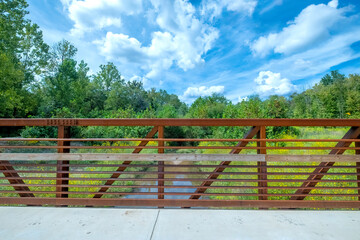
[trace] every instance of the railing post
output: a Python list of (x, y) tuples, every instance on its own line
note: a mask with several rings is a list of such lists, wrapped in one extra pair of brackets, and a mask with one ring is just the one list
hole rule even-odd
[[(267, 174), (267, 167), (266, 169), (267, 163), (265, 162), (257, 162), (258, 170), (257, 168), (258, 173), (260, 173), (263, 175), (258, 175), (258, 180), (262, 180), (258, 182), (258, 187), (262, 187), (258, 191), (259, 194), (267, 194), (267, 188), (266, 190), (267, 184), (267, 177), (266, 172)], [(260, 139), (266, 139), (266, 127), (264, 126), (260, 126), (260, 129), (258, 133), (257, 134), (257, 138)], [(260, 141), (262, 142), (257, 142), (257, 146), (260, 147), (266, 147), (266, 142), (264, 141)], [(258, 149), (257, 152), (257, 154), (266, 154), (266, 149)], [(258, 200), (266, 200), (269, 198), (266, 196), (259, 196)]]
[[(358, 193), (358, 201), (360, 201), (360, 162), (356, 162), (356, 167), (357, 179), (358, 183), (357, 181)], [(355, 147), (360, 147), (360, 142), (355, 142)], [(358, 155), (360, 155), (360, 150), (355, 150), (355, 154)], [(358, 136), (357, 139), (360, 139), (360, 136)]]
[[(158, 199), (164, 199), (164, 195), (160, 195), (160, 193), (164, 193), (164, 181), (161, 179), (164, 179), (164, 175), (163, 173), (159, 173), (158, 176)], [(158, 138), (164, 138), (164, 126), (159, 126), (158, 129)], [(159, 161), (158, 164), (158, 172), (164, 172), (164, 161)], [(163, 147), (164, 145), (164, 141), (158, 141), (158, 145), (159, 147)], [(158, 148), (158, 152), (159, 154), (163, 154), (164, 153), (164, 149), (162, 148)], [(164, 208), (160, 206), (159, 206), (159, 208)]]
[[(56, 193), (56, 198), (68, 198), (68, 187), (64, 187), (60, 185), (68, 185), (69, 181), (70, 180), (64, 179), (61, 178), (69, 178), (69, 173), (59, 173), (59, 171), (69, 171), (70, 167), (68, 166), (62, 166), (65, 164), (69, 164), (69, 161), (63, 161), (59, 160), (58, 162), (57, 160), (57, 170), (56, 179), (57, 177), (56, 184), (56, 189), (57, 195)], [(58, 126), (58, 138), (70, 138), (71, 133), (70, 132), (70, 127), (61, 125), (62, 126)], [(68, 141), (58, 141), (58, 146), (70, 146), (70, 142)], [(60, 153), (70, 153), (70, 149), (58, 148), (57, 152)], [(67, 193), (62, 193), (62, 192), (66, 192)]]

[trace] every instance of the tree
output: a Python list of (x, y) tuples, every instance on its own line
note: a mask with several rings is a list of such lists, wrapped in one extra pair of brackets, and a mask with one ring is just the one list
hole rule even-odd
[(124, 85), (124, 81), (121, 77), (121, 75), (119, 71), (115, 65), (111, 62), (109, 62), (105, 65), (100, 65), (100, 70), (94, 78), (94, 82), (100, 89), (104, 91), (107, 96), (110, 91), (111, 91), (113, 86), (116, 84)]
[(17, 117), (22, 115), (21, 113), (27, 112), (24, 103), (23, 99), (26, 94), (23, 90), (22, 86), (24, 79), (24, 73), (21, 69), (17, 68), (12, 59), (7, 55), (3, 53), (0, 53), (0, 103), (0, 117)]
[(69, 108), (71, 101), (75, 95), (74, 88), (74, 84), (76, 83), (78, 76), (76, 69), (76, 61), (69, 59), (65, 59), (63, 63), (59, 67), (57, 71), (54, 76), (50, 76), (45, 79), (43, 89), (45, 95), (42, 104), (42, 110), (48, 118), (55, 109), (59, 109), (65, 107)]
[(33, 114), (37, 106), (36, 97), (32, 91), (36, 86), (35, 76), (41, 76), (47, 64), (48, 56), (48, 46), (43, 42), (42, 33), (37, 25), (24, 17), (29, 13), (26, 10), (28, 5), (25, 0), (2, 0), (0, 3), (0, 47), (1, 59), (0, 66), (1, 70), (0, 77), (0, 93), (3, 105), (2, 110), (8, 113), (2, 116), (12, 117), (10, 116), (24, 117), (28, 114)]
[(322, 78), (320, 82), (322, 84), (326, 86), (333, 84), (335, 81), (339, 80), (343, 80), (345, 79), (345, 75), (341, 74), (340, 74), (338, 70), (334, 70), (336, 71), (331, 71), (331, 73), (329, 74), (327, 74), (323, 77)]
[(211, 96), (205, 97), (201, 97), (197, 98), (191, 106), (190, 105), (189, 111), (187, 116), (191, 118), (222, 118), (222, 116), (224, 112), (226, 106), (229, 102), (224, 96), (217, 94), (212, 94)]
[(55, 71), (56, 71), (58, 67), (62, 65), (65, 60), (70, 59), (74, 59), (75, 56), (77, 52), (77, 48), (68, 41), (64, 39), (53, 45), (51, 55), (51, 63), (50, 70), (54, 72)]

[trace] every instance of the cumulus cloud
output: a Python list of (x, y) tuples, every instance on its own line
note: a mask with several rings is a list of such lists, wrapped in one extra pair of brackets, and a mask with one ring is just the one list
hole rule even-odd
[(199, 87), (190, 87), (184, 92), (183, 97), (186, 98), (193, 98), (209, 96), (213, 94), (213, 93), (222, 94), (224, 91), (224, 86), (211, 86), (209, 87), (203, 86)]
[(280, 73), (274, 73), (270, 71), (261, 71), (256, 79), (254, 79), (254, 80), (257, 85), (257, 90), (256, 90), (260, 95), (264, 96), (268, 96), (273, 94), (280, 95), (284, 95), (290, 93), (295, 90), (295, 86), (292, 84), (290, 80), (286, 78), (282, 78)]
[(108, 32), (103, 39), (93, 42), (98, 45), (101, 54), (111, 61), (118, 61), (124, 64), (141, 64), (141, 68), (147, 72), (145, 77), (152, 78), (158, 76), (161, 71), (166, 70), (173, 66), (177, 66), (185, 71), (193, 68), (204, 61), (202, 57), (212, 46), (218, 37), (218, 30), (203, 22), (196, 17), (196, 12), (192, 4), (184, 0), (177, 0), (173, 1), (167, 0), (151, 0), (156, 16), (156, 23), (161, 30), (153, 32), (151, 38), (151, 42), (148, 46), (144, 46), (140, 41), (127, 35)]
[(326, 39), (330, 36), (330, 30), (334, 27), (337, 22), (343, 18), (347, 8), (338, 8), (338, 0), (333, 0), (326, 4), (310, 5), (301, 11), (301, 13), (291, 22), (289, 22), (287, 27), (283, 28), (281, 32), (277, 33), (272, 33), (266, 36), (260, 37), (251, 44), (251, 48), (254, 54), (255, 55), (263, 57), (267, 55), (273, 51), (274, 53), (287, 54), (297, 52), (301, 50), (305, 50)]
[(140, 13), (142, 10), (142, 0), (133, 0), (129, 1), (125, 0), (86, 0), (82, 1), (78, 0), (61, 0), (63, 6), (67, 9), (69, 18), (75, 23), (71, 31), (72, 34), (76, 35), (91, 31), (98, 29), (101, 29), (112, 26), (119, 27), (122, 25), (121, 15), (134, 15)]
[(257, 4), (257, 0), (235, 0), (237, 1), (229, 0), (203, 0), (202, 5), (202, 14), (205, 15), (209, 15), (211, 20), (212, 19), (221, 15), (224, 9), (228, 11), (238, 12), (240, 13), (244, 13), (250, 16), (252, 15)]

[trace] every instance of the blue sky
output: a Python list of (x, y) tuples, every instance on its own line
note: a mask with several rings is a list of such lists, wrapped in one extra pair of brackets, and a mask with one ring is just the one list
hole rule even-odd
[(126, 80), (141, 80), (147, 89), (154, 87), (179, 95), (184, 102), (191, 103), (196, 97), (219, 93), (236, 102), (252, 94), (258, 94), (264, 98), (272, 94), (288, 95), (295, 91), (302, 91), (318, 82), (322, 76), (332, 70), (340, 70), (343, 74), (360, 73), (360, 0), (303, 0), (299, 1), (289, 0), (141, 0), (28, 0), (31, 19), (41, 27), (46, 42), (51, 45), (63, 39), (71, 41), (78, 49), (77, 59), (88, 63), (93, 74), (97, 72), (100, 64), (104, 64), (109, 61), (114, 62)]

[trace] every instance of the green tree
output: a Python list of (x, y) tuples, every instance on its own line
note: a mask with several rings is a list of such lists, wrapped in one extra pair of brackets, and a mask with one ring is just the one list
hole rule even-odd
[(37, 98), (32, 90), (36, 88), (36, 81), (34, 81), (36, 76), (40, 77), (47, 65), (48, 56), (48, 46), (43, 42), (42, 33), (37, 25), (24, 17), (29, 13), (26, 9), (28, 5), (25, 0), (0, 0), (0, 48), (1, 58), (0, 67), (1, 71), (0, 75), (0, 94), (2, 97), (2, 108), (7, 114), (3, 112), (3, 116), (10, 117), (24, 117), (29, 114), (33, 114), (38, 104)]
[(64, 39), (53, 45), (51, 55), (51, 61), (50, 69), (52, 72), (56, 72), (59, 67), (63, 64), (65, 60), (71, 59), (75, 59), (74, 58), (77, 52), (77, 48), (67, 40)]

